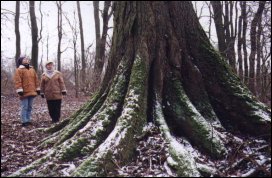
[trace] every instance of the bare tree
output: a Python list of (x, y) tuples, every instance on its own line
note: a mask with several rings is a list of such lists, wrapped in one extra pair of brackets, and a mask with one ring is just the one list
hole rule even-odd
[(81, 56), (82, 68), (81, 73), (82, 71), (82, 78), (81, 78), (83, 90), (87, 89), (85, 88), (86, 82), (86, 61), (85, 56), (84, 39), (83, 26), (80, 7), (80, 3), (81, 2), (77, 1), (77, 7), (79, 22), (80, 33), (81, 49)]
[(244, 82), (247, 86), (248, 84), (249, 71), (248, 66), (248, 59), (247, 46), (246, 42), (247, 34), (247, 26), (248, 22), (247, 17), (247, 8), (246, 1), (242, 1), (241, 8), (241, 13), (243, 24), (242, 37), (241, 41), (242, 40), (243, 49), (243, 53), (244, 59), (243, 57), (244, 71)]
[[(41, 5), (42, 7), (42, 2), (41, 0), (39, 4), (40, 20), (40, 28), (39, 35), (40, 33), (38, 40), (38, 44), (42, 39), (43, 23), (43, 15)], [(41, 42), (42, 50), (41, 58), (40, 62), (39, 66), (40, 66), (39, 74), (42, 74), (43, 72), (43, 41)]]
[[(218, 1), (211, 1), (214, 13), (214, 18), (216, 29), (218, 40), (219, 46), (219, 50), (221, 53), (229, 63), (235, 73), (236, 71), (236, 67), (235, 48), (234, 48), (236, 37), (237, 29), (237, 3), (236, 1), (235, 5), (233, 1), (224, 1), (223, 5), (222, 2)], [(234, 10), (234, 6), (236, 10), (236, 17), (234, 18), (233, 19)], [(224, 7), (224, 12), (223, 10)]]
[(17, 64), (17, 59), (20, 57), (21, 53), (20, 37), (19, 23), (20, 13), (20, 1), (16, 1), (16, 5), (15, 20), (15, 27), (16, 43), (16, 48), (15, 61), (16, 66)]
[[(243, 18), (241, 14), (239, 17), (238, 26), (238, 42), (237, 46), (238, 56), (238, 74), (241, 80), (243, 81), (243, 66), (242, 51), (242, 22)], [(242, 3), (240, 0), (240, 6), (242, 9)]]
[(249, 58), (250, 65), (249, 78), (249, 87), (251, 91), (255, 94), (256, 94), (255, 76), (255, 65), (257, 46), (257, 29), (258, 23), (260, 23), (262, 19), (262, 15), (265, 5), (266, 1), (259, 1), (259, 6), (257, 11), (254, 16), (253, 20), (251, 24), (250, 35), (251, 48), (251, 52)]
[(96, 36), (96, 50), (95, 63), (94, 72), (95, 76), (94, 79), (96, 83), (95, 85), (98, 86), (100, 83), (101, 79), (101, 75), (105, 61), (106, 42), (108, 27), (108, 23), (110, 18), (112, 14), (112, 10), (110, 13), (109, 10), (109, 9), (111, 5), (111, 1), (105, 1), (104, 4), (104, 9), (102, 14), (103, 22), (102, 36), (101, 37), (100, 31), (100, 27), (99, 8), (99, 1), (93, 1), (94, 11), (95, 26)]
[(47, 33), (46, 44), (46, 60), (48, 61), (49, 60), (48, 56), (49, 52), (49, 32)]
[(36, 71), (38, 71), (38, 29), (36, 20), (35, 9), (35, 1), (29, 1), (30, 16), (31, 24), (32, 43), (32, 54), (31, 61), (33, 66)]
[(227, 57), (226, 50), (227, 46), (226, 45), (225, 37), (224, 26), (222, 16), (223, 18), (223, 8), (221, 3), (219, 2), (221, 1), (211, 1), (212, 6), (213, 8), (214, 16), (214, 20), (216, 28), (217, 35), (218, 41), (219, 50), (222, 56), (226, 58)]
[(62, 54), (61, 49), (61, 42), (63, 33), (62, 24), (62, 8), (63, 2), (61, 1), (56, 1), (56, 3), (58, 11), (58, 27), (57, 25), (58, 33), (58, 42), (57, 57), (57, 70), (61, 71), (61, 52)]
[(74, 70), (75, 86), (75, 95), (77, 99), (79, 95), (79, 67), (78, 62), (80, 62), (76, 59), (78, 58), (77, 55), (78, 51), (77, 53), (77, 45), (78, 33), (79, 33), (77, 29), (76, 13), (74, 10), (73, 14), (74, 12), (74, 19), (73, 24), (65, 14), (64, 16), (66, 19), (68, 23), (71, 30), (72, 30), (73, 38), (73, 43), (74, 59)]

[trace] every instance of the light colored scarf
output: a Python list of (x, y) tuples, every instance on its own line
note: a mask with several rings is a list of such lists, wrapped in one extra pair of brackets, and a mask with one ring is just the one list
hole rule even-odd
[(52, 77), (54, 73), (54, 69), (48, 70), (47, 68), (46, 70), (46, 74), (51, 78)]

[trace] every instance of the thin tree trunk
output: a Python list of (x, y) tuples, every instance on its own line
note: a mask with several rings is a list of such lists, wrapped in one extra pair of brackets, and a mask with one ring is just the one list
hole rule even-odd
[(257, 41), (256, 43), (257, 34), (256, 34), (258, 22), (259, 24), (261, 20), (262, 13), (264, 9), (266, 1), (259, 1), (259, 6), (257, 11), (251, 24), (250, 36), (251, 46), (251, 52), (249, 58), (250, 65), (249, 78), (249, 87), (251, 91), (255, 94), (256, 94), (255, 71), (255, 65), (256, 55), (255, 57), (257, 50)]
[(81, 47), (81, 54), (82, 68), (81, 73), (82, 71), (82, 85), (85, 89), (86, 81), (86, 62), (85, 55), (84, 40), (83, 26), (80, 7), (80, 3), (81, 2), (77, 1), (77, 7), (78, 13), (79, 23), (80, 31)]
[(221, 1), (211, 1), (211, 2), (213, 9), (214, 14), (214, 18), (216, 29), (218, 41), (219, 50), (222, 56), (226, 58), (224, 59), (227, 59), (226, 50), (227, 48), (225, 38), (224, 28), (223, 21), (222, 16), (223, 18), (223, 8), (220, 2)]
[(225, 1), (225, 6), (224, 23), (225, 34), (226, 44), (226, 49), (227, 59), (230, 65), (235, 73), (238, 71), (236, 71), (235, 52), (234, 46), (235, 42), (235, 36), (233, 28), (233, 21), (232, 17), (233, 13), (233, 3), (230, 1)]
[(61, 71), (61, 52), (62, 54), (61, 49), (61, 42), (63, 33), (62, 26), (62, 3), (61, 1), (57, 1), (56, 4), (57, 4), (58, 12), (58, 27), (57, 25), (58, 31), (58, 42), (57, 57), (57, 64), (58, 62), (57, 69), (59, 71)]
[(35, 1), (29, 1), (30, 14), (31, 24), (32, 43), (32, 54), (31, 61), (33, 66), (36, 71), (38, 71), (38, 29), (36, 20), (35, 11)]
[(103, 19), (103, 23), (102, 36), (100, 34), (100, 28), (99, 9), (99, 4), (98, 0), (93, 2), (94, 10), (95, 27), (96, 31), (96, 50), (95, 61), (94, 72), (95, 76), (94, 77), (96, 81), (95, 84), (95, 86), (99, 86), (99, 85), (101, 82), (101, 74), (104, 66), (105, 60), (106, 44), (106, 40), (108, 28), (108, 22), (111, 15), (109, 14), (109, 10), (111, 3), (111, 1), (105, 1), (104, 6), (103, 14), (102, 15)]
[(48, 48), (49, 42), (49, 32), (47, 35), (46, 49), (47, 52), (45, 53), (47, 54), (46, 57), (47, 62), (49, 60), (48, 55), (49, 57), (48, 53), (49, 55), (49, 46)]
[(257, 53), (256, 60), (257, 64), (256, 65), (256, 94), (258, 97), (259, 98), (261, 91), (261, 56), (262, 52), (261, 43), (262, 25), (262, 21), (260, 18), (260, 22), (259, 20), (258, 24), (257, 37), (256, 38), (257, 42), (256, 47)]
[[(242, 22), (243, 18), (241, 14), (239, 17), (238, 28), (238, 42), (237, 46), (238, 52), (238, 67), (239, 65), (238, 70), (239, 78), (240, 78), (242, 82), (243, 80), (243, 66), (242, 51)], [(240, 6), (242, 10), (242, 2), (240, 2)]]
[(242, 1), (241, 13), (243, 21), (243, 29), (242, 40), (243, 48), (244, 60), (243, 58), (244, 66), (244, 82), (247, 86), (248, 85), (249, 77), (248, 60), (247, 47), (246, 40), (247, 26), (247, 22), (246, 1)]
[(16, 48), (15, 61), (16, 66), (17, 64), (17, 59), (20, 57), (21, 53), (20, 38), (20, 30), (19, 26), (20, 10), (20, 1), (16, 1), (16, 6), (15, 21), (15, 27), (16, 43)]
[(95, 80), (99, 80), (101, 72), (102, 72), (102, 68), (101, 67), (103, 63), (102, 59), (100, 55), (101, 55), (100, 51), (101, 45), (100, 46), (101, 41), (100, 26), (99, 9), (99, 1), (93, 1), (94, 13), (95, 31), (95, 37), (96, 43), (95, 48), (96, 46), (95, 55), (94, 73), (95, 74), (94, 77), (95, 82), (93, 82), (93, 85), (96, 86), (99, 82)]

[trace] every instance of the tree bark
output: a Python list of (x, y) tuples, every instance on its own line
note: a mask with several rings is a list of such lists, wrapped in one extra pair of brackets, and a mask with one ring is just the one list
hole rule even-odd
[(21, 53), (20, 38), (19, 22), (20, 14), (20, 1), (16, 1), (16, 6), (15, 21), (15, 27), (16, 43), (16, 48), (15, 61), (16, 66), (17, 64), (17, 59), (20, 57)]
[(227, 59), (234, 72), (236, 73), (235, 55), (234, 45), (235, 43), (235, 38), (236, 34), (233, 33), (233, 22), (232, 18), (233, 8), (233, 3), (230, 1), (225, 1), (225, 6), (224, 23), (225, 36), (226, 42), (226, 49)]
[(81, 54), (82, 68), (81, 73), (82, 71), (82, 86), (85, 87), (86, 83), (86, 62), (85, 55), (84, 40), (83, 26), (80, 7), (80, 3), (81, 2), (77, 1), (77, 7), (78, 13), (79, 23), (80, 31), (81, 47)]
[(32, 43), (32, 53), (31, 62), (35, 70), (38, 71), (38, 29), (36, 20), (35, 11), (35, 1), (29, 1), (30, 14), (31, 24)]
[(111, 16), (109, 13), (109, 9), (111, 4), (111, 1), (105, 1), (104, 6), (103, 14), (102, 15), (103, 19), (103, 23), (102, 36), (100, 33), (100, 27), (99, 8), (99, 4), (98, 0), (93, 2), (94, 10), (95, 27), (96, 33), (96, 53), (95, 57), (94, 76), (94, 80), (96, 80), (94, 83), (95, 86), (99, 86), (101, 82), (101, 73), (102, 73), (105, 61), (106, 44), (106, 40), (108, 28), (108, 23)]
[(242, 4), (241, 9), (241, 13), (243, 21), (243, 25), (242, 42), (243, 48), (244, 60), (243, 58), (244, 66), (244, 82), (247, 86), (248, 85), (249, 77), (248, 60), (246, 39), (247, 27), (247, 18), (246, 5), (246, 1), (243, 1)]
[(72, 176), (106, 176), (108, 172), (116, 168), (112, 160), (120, 160), (121, 166), (126, 164), (133, 158), (137, 142), (136, 138), (142, 134), (143, 127), (147, 121), (153, 121), (157, 123), (169, 145), (168, 151), (173, 164), (169, 163), (176, 169), (178, 176), (201, 176), (193, 158), (188, 151), (175, 137), (182, 137), (200, 151), (209, 155), (215, 159), (224, 159), (224, 155), (228, 154), (221, 130), (234, 134), (242, 134), (267, 138), (271, 131), (271, 112), (266, 106), (255, 100), (249, 91), (240, 81), (220, 55), (211, 45), (194, 12), (192, 3), (184, 1), (164, 2), (149, 1), (141, 2), (126, 1), (120, 2), (116, 1), (114, 7), (114, 25), (113, 40), (109, 62), (101, 88), (91, 101), (86, 104), (66, 121), (50, 129), (53, 134), (44, 140), (42, 145), (52, 144), (54, 145), (47, 155), (12, 175), (31, 175), (33, 170), (38, 174), (50, 176), (60, 176), (64, 174), (56, 165), (53, 171), (45, 168), (42, 164), (49, 163), (67, 163), (77, 160), (76, 168), (68, 173)]
[(262, 52), (261, 43), (262, 27), (262, 18), (261, 18), (258, 23), (258, 27), (256, 39), (256, 54), (257, 52), (256, 59), (256, 64), (257, 62), (256, 67), (256, 95), (259, 99), (260, 93), (262, 80), (261, 75), (261, 56)]
[(249, 87), (251, 91), (255, 94), (256, 94), (256, 88), (255, 71), (255, 63), (256, 55), (255, 57), (257, 50), (257, 41), (256, 43), (257, 37), (257, 27), (258, 23), (260, 23), (262, 15), (265, 5), (266, 1), (259, 1), (259, 6), (257, 11), (251, 24), (250, 36), (251, 46), (251, 52), (249, 58), (250, 65), (249, 78)]
[[(238, 42), (237, 46), (238, 56), (238, 72), (240, 80), (243, 81), (244, 77), (243, 79), (243, 66), (242, 51), (242, 23), (243, 19), (242, 15), (239, 16), (238, 27)], [(242, 2), (240, 2), (240, 6), (242, 10)]]
[(214, 20), (216, 28), (216, 29), (218, 40), (219, 52), (220, 50), (221, 55), (227, 59), (226, 50), (227, 49), (224, 29), (223, 21), (222, 16), (223, 18), (223, 8), (220, 1), (211, 1), (212, 6), (213, 8), (214, 16)]
[(58, 27), (57, 25), (58, 33), (58, 41), (57, 56), (57, 70), (60, 71), (61, 71), (61, 52), (62, 54), (61, 49), (61, 42), (63, 33), (62, 26), (62, 3), (61, 1), (57, 1), (56, 3), (58, 11)]

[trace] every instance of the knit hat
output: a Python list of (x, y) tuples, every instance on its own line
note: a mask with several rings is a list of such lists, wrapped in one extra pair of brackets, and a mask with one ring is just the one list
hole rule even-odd
[(22, 66), (22, 62), (25, 57), (26, 56), (21, 56), (23, 57), (19, 57), (17, 60), (17, 66), (18, 68), (21, 64)]
[(50, 60), (48, 60), (47, 62), (46, 60), (45, 66), (46, 66), (51, 63), (54, 64), (54, 62)]

